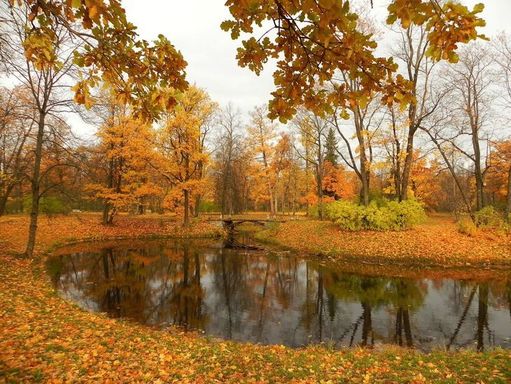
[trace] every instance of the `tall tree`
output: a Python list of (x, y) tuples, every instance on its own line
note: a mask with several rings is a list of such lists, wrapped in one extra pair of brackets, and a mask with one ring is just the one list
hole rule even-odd
[(31, 29), (31, 10), (23, 6), (3, 10), (6, 19), (0, 28), (3, 38), (2, 44), (4, 65), (7, 73), (29, 90), (36, 112), (34, 119), (36, 127), (35, 132), (36, 133), (31, 188), (31, 206), (29, 234), (25, 253), (28, 257), (32, 256), (35, 244), (39, 209), (41, 180), (41, 164), (43, 157), (43, 150), (47, 129), (47, 119), (51, 117), (58, 118), (57, 114), (66, 108), (70, 101), (62, 91), (68, 86), (69, 77), (73, 68), (73, 53), (77, 47), (70, 40), (66, 29), (60, 24), (54, 23), (49, 27), (53, 37), (51, 51), (52, 63), (29, 60), (30, 56), (25, 47), (30, 38), (34, 38)]
[[(374, 94), (363, 103), (358, 103), (350, 105), (350, 115), (344, 111), (340, 113), (334, 113), (329, 121), (335, 128), (342, 139), (343, 143), (342, 147), (338, 149), (338, 153), (347, 166), (355, 172), (360, 182), (360, 202), (364, 205), (368, 205), (370, 198), (371, 176), (371, 170), (374, 160), (373, 142), (376, 134), (378, 133), (384, 120), (381, 106)], [(356, 142), (356, 146), (352, 142), (348, 135), (344, 120), (350, 117), (355, 130)], [(359, 89), (360, 85), (350, 80), (345, 74), (344, 77), (346, 86), (354, 90)]]
[[(473, 43), (462, 50), (458, 64), (450, 66), (447, 70), (446, 86), (452, 91), (449, 98), (449, 106), (454, 117), (451, 121), (454, 131), (448, 139), (454, 147), (467, 157), (472, 164), (475, 180), (476, 210), (480, 210), (486, 205), (485, 192), (485, 177), (489, 167), (489, 153), (485, 153), (484, 142), (488, 142), (489, 136), (486, 125), (491, 111), (491, 101), (490, 88), (493, 82), (491, 70), (493, 63), (492, 55), (488, 46)], [(464, 137), (468, 137), (471, 141), (467, 146), (463, 141)]]
[(216, 189), (215, 196), (221, 210), (222, 215), (227, 214), (232, 214), (241, 212), (247, 208), (249, 175), (251, 162), (250, 155), (241, 133), (243, 126), (241, 119), (241, 112), (229, 103), (220, 113), (218, 117), (218, 125), (220, 130), (217, 137), (218, 146), (215, 151), (215, 160), (213, 168)]
[(250, 144), (260, 166), (259, 174), (261, 181), (266, 187), (266, 192), (270, 207), (270, 214), (272, 218), (276, 215), (276, 197), (275, 193), (276, 181), (276, 170), (272, 165), (275, 155), (274, 141), (276, 137), (276, 125), (267, 118), (267, 109), (263, 106), (254, 109), (251, 113), (251, 120), (248, 127), (248, 131)]
[(155, 155), (153, 151), (154, 134), (148, 124), (131, 116), (129, 110), (126, 106), (113, 103), (111, 107), (111, 114), (100, 129), (98, 136), (101, 141), (98, 149), (105, 165), (105, 180), (101, 183), (90, 183), (87, 187), (94, 197), (104, 201), (103, 216), (103, 224), (113, 224), (115, 216), (123, 209), (127, 209), (140, 205), (140, 199), (146, 196), (158, 193), (159, 189), (156, 185), (152, 185), (147, 179), (147, 173), (150, 165), (154, 160)]
[(33, 116), (35, 111), (31, 102), (31, 95), (24, 89), (20, 87), (10, 89), (2, 87), (0, 90), (0, 216), (6, 213), (7, 202), (11, 194), (16, 186), (20, 187), (22, 183), (26, 178), (30, 164), (30, 159), (28, 147), (31, 142), (31, 134), (35, 125)]
[(318, 205), (318, 210), (319, 218), (322, 220), (324, 216), (323, 197), (323, 185), (325, 154), (325, 138), (328, 128), (328, 122), (320, 117), (311, 112), (305, 110), (301, 110), (294, 119), (295, 125), (301, 138), (302, 151), (297, 150), (298, 155), (308, 164), (311, 164), (314, 170), (316, 189), (316, 194)]
[(33, 177), (32, 182), (32, 203), (29, 233), (25, 254), (31, 258), (34, 250), (39, 209), (41, 164), (46, 118), (53, 113), (61, 112), (67, 102), (65, 88), (71, 89), (69, 77), (72, 71), (80, 69), (81, 79), (73, 87), (75, 102), (88, 106), (92, 104), (91, 89), (104, 82), (108, 83), (119, 99), (132, 105), (135, 114), (146, 119), (154, 119), (164, 110), (175, 105), (175, 92), (169, 88), (181, 90), (187, 86), (184, 76), (185, 61), (165, 37), (161, 35), (152, 45), (145, 41), (137, 39), (136, 27), (127, 21), (124, 10), (118, 1), (57, 1), (23, 0), (5, 2), (1, 5), (2, 13), (1, 35), (2, 63), (9, 74), (31, 91), (38, 113)]
[(162, 173), (168, 180), (175, 190), (179, 190), (183, 197), (184, 217), (184, 226), (189, 225), (191, 200), (192, 194), (200, 194), (201, 187), (204, 182), (204, 169), (209, 157), (205, 151), (204, 142), (210, 121), (216, 106), (204, 91), (192, 85), (180, 98), (175, 108), (166, 115), (163, 128), (159, 131), (158, 142), (163, 158), (160, 164)]
[(337, 140), (336, 138), (334, 129), (331, 127), (328, 131), (328, 133), (326, 137), (325, 146), (326, 153), (325, 156), (325, 161), (327, 161), (334, 166), (338, 165), (337, 164), (338, 158)]
[(408, 199), (410, 177), (413, 165), (416, 134), (420, 126), (426, 124), (428, 119), (435, 111), (442, 96), (438, 96), (433, 100), (433, 89), (431, 85), (436, 61), (431, 60), (427, 54), (430, 44), (425, 26), (412, 26), (405, 30), (401, 29), (399, 43), (396, 49), (392, 51), (393, 57), (397, 58), (406, 78), (411, 85), (411, 93), (416, 101), (409, 104), (405, 113), (394, 107), (390, 108), (390, 119), (392, 130), (391, 143), (393, 147), (392, 170), (395, 188), (395, 193), (399, 201)]

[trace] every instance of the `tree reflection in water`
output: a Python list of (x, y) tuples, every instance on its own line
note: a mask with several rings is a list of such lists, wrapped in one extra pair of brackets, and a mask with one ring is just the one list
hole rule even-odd
[(53, 280), (60, 293), (88, 310), (108, 313), (111, 317), (131, 319), (145, 324), (164, 327), (170, 324), (201, 331), (214, 336), (244, 341), (298, 346), (325, 341), (336, 346), (373, 346), (379, 343), (394, 343), (402, 346), (429, 349), (436, 346), (451, 348), (472, 346), (478, 350), (496, 346), (510, 347), (511, 329), (511, 285), (510, 281), (494, 282), (478, 282), (446, 280), (437, 281), (363, 276), (328, 268), (296, 257), (239, 249), (228, 249), (216, 243), (167, 242), (147, 242), (141, 245), (120, 244), (89, 252), (85, 244), (83, 251), (53, 258), (49, 265)]

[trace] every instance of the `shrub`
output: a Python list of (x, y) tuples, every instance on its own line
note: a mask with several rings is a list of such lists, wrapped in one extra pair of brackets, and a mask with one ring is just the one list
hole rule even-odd
[(403, 229), (410, 228), (425, 221), (426, 215), (423, 205), (419, 202), (415, 200), (407, 200), (399, 203), (394, 201), (389, 202), (388, 206), (391, 210), (396, 216), (396, 221), (398, 228)]
[[(319, 209), (321, 205), (320, 203), (313, 205), (309, 206), (307, 214), (312, 217), (318, 218), (319, 216)], [(328, 216), (328, 210), (331, 203), (324, 203), (322, 204), (323, 208), (323, 213), (325, 218), (329, 217)]]
[[(382, 200), (379, 205), (375, 200), (367, 207), (361, 206), (351, 202), (345, 201), (337, 201), (325, 205), (325, 216), (337, 224), (343, 229), (354, 231), (365, 229), (370, 230), (401, 230), (409, 228), (424, 221), (426, 216), (422, 205), (418, 202), (413, 200), (409, 200), (402, 202), (386, 201)], [(315, 213), (317, 214), (317, 207)]]
[(378, 206), (376, 202), (372, 202), (369, 206), (363, 207), (363, 226), (365, 229), (382, 230), (399, 230), (400, 228), (398, 222), (398, 215), (394, 210), (387, 206)]
[(327, 204), (325, 209), (326, 217), (331, 220), (338, 224), (341, 228), (353, 231), (359, 230), (363, 228), (363, 211), (360, 206), (350, 202), (344, 201), (338, 201), (331, 203)]
[(489, 228), (500, 229), (505, 226), (504, 220), (501, 214), (495, 210), (494, 206), (487, 206), (480, 210), (475, 213), (475, 226), (482, 228)]
[(221, 210), (220, 209), (214, 202), (210, 201), (201, 201), (199, 205), (199, 211), (205, 213), (218, 212)]
[(462, 217), (457, 223), (458, 232), (470, 236), (475, 236), (477, 232), (477, 227), (473, 221), (470, 217)]
[[(48, 215), (67, 214), (71, 213), (71, 207), (64, 201), (57, 197), (51, 196), (45, 197), (40, 198), (39, 209), (40, 213)], [(32, 201), (31, 197), (28, 197), (24, 202), (24, 211), (30, 212)]]

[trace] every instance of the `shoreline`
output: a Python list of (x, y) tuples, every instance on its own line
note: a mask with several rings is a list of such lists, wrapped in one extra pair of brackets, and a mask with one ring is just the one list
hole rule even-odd
[[(59, 381), (75, 382), (112, 381), (153, 382), (157, 381), (193, 383), (200, 382), (317, 382), (321, 380), (339, 382), (405, 383), (448, 382), (506, 382), (511, 376), (511, 351), (498, 348), (487, 352), (437, 350), (426, 353), (393, 346), (371, 349), (354, 348), (343, 350), (333, 350), (324, 345), (316, 345), (295, 349), (274, 345), (269, 346), (212, 339), (201, 335), (184, 334), (175, 327), (163, 332), (140, 325), (111, 319), (102, 314), (87, 312), (58, 296), (52, 286), (44, 265), (42, 252), (57, 241), (67, 237), (62, 229), (42, 223), (37, 259), (28, 260), (9, 256), (5, 247), (0, 252), (0, 299), (2, 310), (0, 314), (3, 325), (0, 329), (0, 378), (10, 382), (36, 382)], [(24, 232), (20, 226), (16, 226), (8, 239), (0, 221), (1, 244), (10, 243), (10, 250), (20, 249)], [(132, 223), (128, 220), (123, 228), (119, 227), (109, 232), (126, 231), (126, 237), (133, 237)], [(74, 233), (78, 229), (69, 227), (75, 241), (81, 240)], [(64, 225), (75, 223), (68, 220)]]
[[(430, 223), (409, 230), (397, 232), (386, 232), (368, 231), (352, 232), (339, 230), (333, 222), (312, 220), (292, 221), (281, 224), (275, 229), (263, 229), (254, 233), (255, 240), (299, 254), (309, 255), (322, 261), (342, 264), (351, 263), (360, 263), (371, 266), (406, 268), (442, 269), (447, 271), (451, 269), (475, 269), (511, 271), (511, 236), (502, 236), (496, 245), (492, 243), (496, 238), (489, 239), (485, 236), (500, 236), (490, 232), (481, 234), (477, 239), (456, 232), (454, 224), (449, 223), (445, 218), (441, 221)], [(429, 242), (422, 242), (426, 236), (431, 236)], [(435, 234), (441, 239), (434, 239)], [(434, 244), (437, 240), (441, 244)], [(446, 242), (446, 237), (451, 237)], [(386, 247), (381, 247), (382, 242)]]

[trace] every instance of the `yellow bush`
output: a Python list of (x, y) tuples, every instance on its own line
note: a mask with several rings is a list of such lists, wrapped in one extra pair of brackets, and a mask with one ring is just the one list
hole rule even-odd
[(458, 232), (465, 234), (469, 236), (475, 236), (477, 233), (477, 227), (471, 218), (467, 217), (463, 217), (457, 222)]

